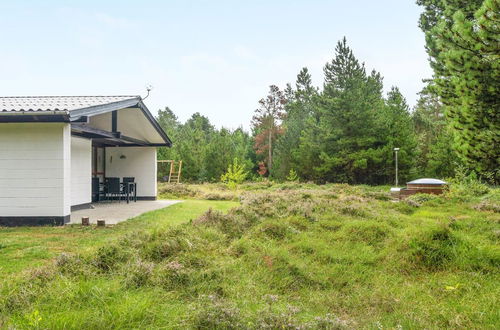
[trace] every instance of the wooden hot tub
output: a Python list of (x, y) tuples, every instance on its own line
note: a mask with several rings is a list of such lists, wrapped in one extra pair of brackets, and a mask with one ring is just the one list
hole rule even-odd
[(401, 189), (399, 194), (401, 198), (418, 193), (436, 194), (437, 195), (442, 194), (447, 184), (446, 182), (438, 179), (422, 178), (423, 179), (418, 179), (407, 183), (406, 188)]

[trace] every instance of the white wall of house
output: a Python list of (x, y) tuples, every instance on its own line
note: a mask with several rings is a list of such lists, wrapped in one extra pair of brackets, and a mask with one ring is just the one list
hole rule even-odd
[(106, 177), (135, 177), (135, 182), (137, 182), (137, 196), (146, 197), (156, 197), (157, 193), (157, 156), (155, 147), (106, 147)]
[(71, 211), (71, 125), (66, 123), (63, 127), (63, 136), (62, 140), (63, 156), (63, 175), (64, 179), (63, 184), (63, 211), (64, 215), (70, 215)]
[(66, 216), (70, 214), (70, 184), (71, 140), (70, 125), (65, 123), (0, 123), (0, 216), (20, 217), (39, 216)]
[(91, 188), (92, 154), (91, 140), (72, 136), (71, 139), (71, 206), (85, 204), (91, 202)]

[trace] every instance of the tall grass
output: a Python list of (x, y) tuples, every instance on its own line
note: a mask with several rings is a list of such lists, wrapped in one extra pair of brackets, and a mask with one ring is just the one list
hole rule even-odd
[(288, 183), (277, 187), (246, 187), (237, 192), (242, 204), (226, 213), (211, 210), (189, 223), (170, 228), (131, 232), (92, 253), (60, 255), (50, 267), (28, 272), (21, 280), (8, 282), (1, 290), (0, 307), (0, 325), (7, 327), (72, 328), (93, 328), (304, 329), (382, 328), (495, 328), (500, 322), (498, 297), (500, 256), (498, 231), (500, 218), (494, 211), (475, 208), (484, 198), (496, 204), (495, 190), (481, 197), (471, 197), (466, 203), (447, 196), (418, 201), (418, 205), (392, 202), (384, 191), (371, 188), (342, 185), (314, 186)]

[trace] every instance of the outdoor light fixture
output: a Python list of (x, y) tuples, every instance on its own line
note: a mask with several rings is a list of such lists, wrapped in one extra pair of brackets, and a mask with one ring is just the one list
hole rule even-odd
[(396, 188), (398, 185), (398, 151), (401, 149), (399, 148), (395, 148), (393, 149), (395, 152), (395, 182)]
[(126, 156), (122, 154), (120, 157), (120, 159), (126, 159)]

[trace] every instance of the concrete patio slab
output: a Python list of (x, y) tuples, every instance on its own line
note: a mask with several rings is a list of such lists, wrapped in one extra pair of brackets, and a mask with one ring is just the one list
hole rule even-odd
[(92, 204), (93, 208), (74, 211), (71, 214), (70, 220), (69, 224), (81, 224), (81, 217), (90, 217), (90, 223), (95, 224), (98, 219), (105, 219), (106, 225), (111, 224), (116, 224), (147, 212), (167, 207), (180, 202), (175, 200), (157, 200), (155, 201), (143, 201), (131, 202), (128, 204), (124, 202), (119, 203), (115, 202), (97, 203)]

